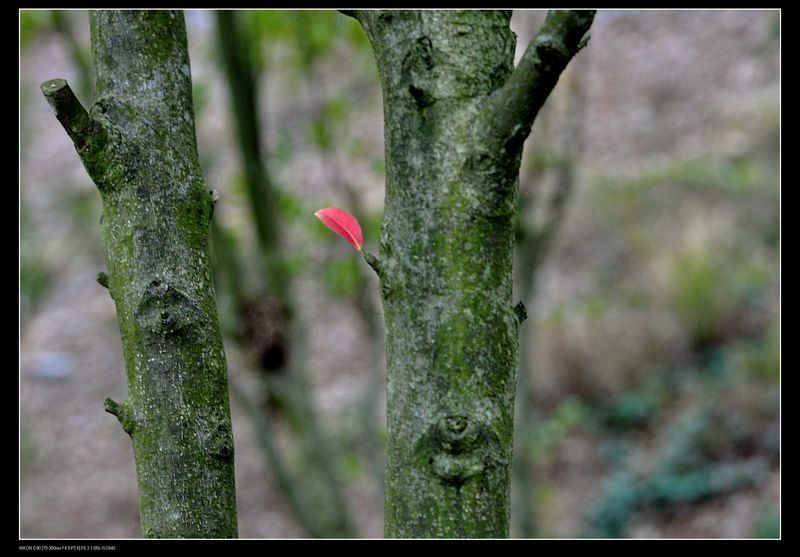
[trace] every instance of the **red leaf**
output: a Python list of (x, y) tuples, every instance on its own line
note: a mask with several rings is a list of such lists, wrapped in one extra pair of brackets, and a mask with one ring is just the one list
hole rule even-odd
[(356, 250), (361, 251), (363, 244), (363, 235), (361, 227), (357, 219), (347, 212), (337, 208), (323, 208), (314, 213), (326, 226), (338, 234), (350, 243)]

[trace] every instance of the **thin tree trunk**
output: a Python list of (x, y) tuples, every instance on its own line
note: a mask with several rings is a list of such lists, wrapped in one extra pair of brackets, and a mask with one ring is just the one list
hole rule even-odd
[(276, 296), (282, 299), (286, 297), (286, 279), (279, 248), (278, 217), (273, 185), (266, 167), (262, 160), (256, 75), (253, 65), (251, 43), (244, 36), (245, 31), (239, 24), (238, 15), (235, 11), (221, 10), (216, 12), (218, 37), (220, 42), (220, 51), (227, 80), (231, 106), (236, 128), (236, 137), (245, 174), (245, 179), (254, 224), (266, 274), (265, 278), (270, 291)]
[[(588, 56), (584, 55), (572, 64), (569, 85), (564, 92), (565, 98), (559, 116), (552, 110), (540, 116), (547, 116), (547, 125), (557, 119), (561, 132), (545, 125), (539, 138), (548, 145), (549, 154), (554, 158), (554, 166), (532, 176), (528, 188), (535, 189), (536, 195), (529, 191), (520, 204), (516, 246), (519, 289), (520, 297), (529, 308), (529, 318), (535, 314), (534, 302), (540, 268), (552, 245), (554, 237), (563, 220), (567, 202), (574, 191), (576, 162), (582, 153), (586, 112), (585, 83)], [(517, 518), (522, 538), (532, 538), (538, 535), (534, 494), (535, 494), (534, 462), (527, 441), (535, 423), (532, 413), (534, 393), (532, 378), (533, 374), (533, 335), (528, 334), (520, 348), (520, 359), (518, 369), (516, 411), (517, 416), (513, 470), (517, 495)], [(542, 180), (548, 171), (553, 173), (554, 185), (548, 199), (541, 196)], [(537, 220), (534, 215), (539, 204), (545, 204), (544, 214)]]
[[(238, 13), (230, 11), (217, 11), (217, 30), (236, 128), (236, 137), (242, 162), (266, 281), (255, 295), (256, 301), (263, 297), (275, 299), (282, 310), (271, 318), (280, 321), (271, 325), (283, 334), (277, 339), (286, 354), (277, 368), (268, 369), (262, 364), (260, 377), (288, 408), (295, 436), (310, 473), (289, 475), (284, 456), (279, 452), (267, 453), (278, 484), (302, 527), (313, 537), (353, 537), (357, 534), (336, 469), (336, 461), (325, 431), (317, 415), (305, 362), (306, 342), (302, 317), (294, 300), (291, 277), (281, 246), (279, 230), (280, 216), (277, 211), (276, 194), (267, 167), (262, 158), (262, 138), (258, 105), (257, 73), (254, 55), (256, 47)], [(255, 426), (261, 435), (272, 436), (268, 417), (263, 417)], [(239, 309), (247, 302), (239, 295)]]
[(127, 370), (129, 399), (122, 403), (106, 400), (106, 411), (116, 415), (132, 440), (138, 478), (142, 532), (147, 537), (236, 537), (237, 529), (232, 437), (226, 364), (215, 301), (208, 255), (208, 229), (214, 203), (201, 175), (195, 136), (190, 70), (183, 14), (176, 11), (91, 11), (90, 19), (97, 100), (88, 114), (62, 79), (44, 82), (42, 89), (72, 141), (103, 199), (103, 239), (108, 271), (99, 278), (115, 300)]
[(510, 12), (488, 11), (348, 11), (360, 21), (374, 49), (383, 90), (387, 181), (379, 260), (371, 262), (380, 276), (386, 327), (388, 432), (385, 529), (388, 537), (504, 537), (508, 535), (514, 404), (519, 325), (524, 318), (524, 308), (512, 304), (513, 243), (521, 149), (537, 113), (567, 63), (579, 49), (594, 12), (552, 12), (515, 70), (513, 63), (515, 37), (509, 28)]

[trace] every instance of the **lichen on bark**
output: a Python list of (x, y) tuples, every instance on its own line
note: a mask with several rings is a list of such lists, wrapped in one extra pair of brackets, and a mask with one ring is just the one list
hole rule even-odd
[(528, 135), (535, 115), (568, 61), (579, 48), (577, 43), (591, 24), (593, 13), (553, 12), (518, 68), (513, 67), (515, 37), (509, 27), (510, 11), (433, 11), (363, 11), (347, 12), (361, 23), (374, 49), (383, 91), (386, 169), (386, 192), (380, 244), (379, 264), (386, 329), (388, 430), (385, 534), (390, 537), (503, 537), (508, 536), (513, 419), (519, 326), (525, 315), (512, 301), (513, 241), (522, 141)]
[(50, 80), (41, 89), (72, 139), (87, 171), (101, 193), (103, 204), (102, 234), (108, 270), (102, 280), (116, 304), (127, 374), (129, 399), (122, 403), (106, 400), (106, 410), (117, 416), (132, 439), (138, 479), (142, 533), (147, 537), (236, 537), (237, 529), (232, 436), (226, 364), (211, 277), (207, 242), (213, 200), (203, 181), (197, 154), (190, 71), (183, 14), (176, 11), (91, 11), (90, 15), (96, 99), (87, 114), (63, 80)]

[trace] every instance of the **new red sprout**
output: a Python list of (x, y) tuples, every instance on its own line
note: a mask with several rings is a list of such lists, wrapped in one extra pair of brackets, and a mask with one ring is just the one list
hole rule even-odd
[(361, 227), (357, 219), (346, 211), (336, 208), (330, 207), (321, 209), (314, 213), (326, 226), (338, 234), (351, 244), (357, 251), (362, 251), (363, 241), (363, 235)]

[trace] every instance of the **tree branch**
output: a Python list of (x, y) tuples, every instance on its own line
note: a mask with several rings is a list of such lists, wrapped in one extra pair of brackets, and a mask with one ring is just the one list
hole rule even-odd
[(376, 273), (380, 279), (384, 279), (384, 275), (382, 267), (378, 258), (365, 250), (362, 250), (362, 254), (366, 262)]
[(520, 326), (527, 318), (528, 314), (527, 309), (523, 301), (519, 301), (514, 308), (514, 312)]
[(104, 402), (104, 409), (106, 412), (118, 417), (120, 416), (120, 404), (110, 398), (106, 398)]
[(506, 148), (510, 145), (521, 145), (530, 133), (534, 119), (558, 80), (568, 63), (587, 42), (584, 36), (593, 22), (595, 11), (550, 11), (537, 36), (531, 41), (519, 63), (505, 84), (491, 95), (481, 117), (482, 126), (489, 130), (489, 140), (492, 145), (501, 148)]
[(54, 110), (56, 117), (72, 141), (89, 175), (101, 190), (105, 187), (100, 154), (105, 148), (108, 142), (105, 130), (101, 124), (91, 116), (76, 97), (65, 79), (52, 79), (41, 84), (41, 90), (47, 101)]
[(47, 101), (54, 110), (58, 120), (62, 125), (80, 153), (85, 147), (91, 134), (93, 126), (93, 120), (72, 91), (66, 80), (62, 79), (52, 79), (41, 84), (41, 89)]
[(136, 426), (136, 417), (128, 402), (123, 402), (119, 403), (107, 397), (104, 402), (104, 409), (106, 412), (115, 416), (122, 426), (124, 431), (130, 435), (132, 434)]

